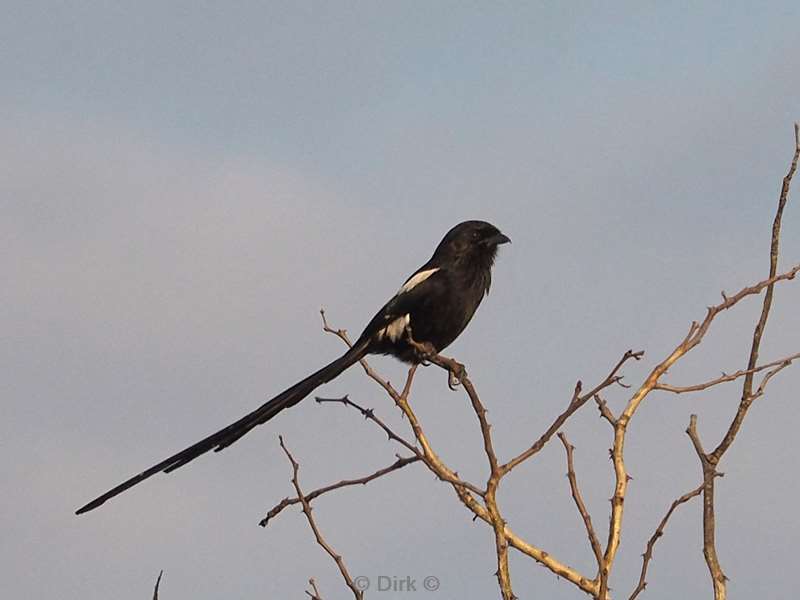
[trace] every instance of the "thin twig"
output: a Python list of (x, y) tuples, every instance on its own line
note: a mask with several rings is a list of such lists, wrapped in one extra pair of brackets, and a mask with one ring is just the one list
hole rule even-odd
[(621, 381), (621, 377), (617, 375), (622, 366), (630, 359), (640, 360), (645, 352), (627, 350), (603, 381), (585, 394), (581, 394), (582, 384), (578, 381), (567, 409), (557, 417), (548, 428), (532, 446), (507, 462), (499, 467), (504, 476), (521, 463), (540, 451), (549, 440), (563, 425), (565, 421), (590, 399), (594, 397), (602, 390)]
[[(359, 478), (347, 479), (317, 489), (307, 494), (305, 497), (309, 502), (329, 492), (351, 486), (364, 485), (413, 463), (417, 462), (422, 459), (418, 456), (404, 457), (398, 457), (396, 461), (390, 465), (365, 476)], [(299, 497), (287, 498), (282, 500), (267, 512), (266, 516), (259, 522), (259, 526), (266, 527), (270, 521), (286, 508), (293, 505), (302, 503)]]
[[(392, 464), (363, 477), (342, 480), (336, 483), (325, 486), (315, 490), (306, 495), (306, 499), (310, 501), (326, 493), (349, 486), (364, 485), (381, 477), (389, 474), (417, 461), (422, 460), (422, 454), (416, 447), (394, 431), (381, 419), (375, 415), (373, 410), (365, 408), (350, 400), (348, 396), (340, 398), (316, 398), (317, 403), (339, 403), (356, 409), (367, 419), (373, 422), (385, 432), (390, 440), (394, 440), (401, 444), (415, 455), (411, 457), (403, 457), (397, 456), (397, 460)], [(300, 498), (286, 498), (280, 502), (267, 512), (266, 516), (259, 522), (260, 526), (265, 527), (269, 521), (289, 506), (300, 503)]]
[(783, 368), (790, 365), (793, 361), (800, 358), (800, 353), (796, 353), (787, 357), (744, 370), (739, 370), (731, 374), (724, 374), (718, 378), (704, 383), (687, 386), (675, 386), (663, 383), (659, 383), (652, 389), (665, 391), (677, 394), (692, 392), (701, 391), (720, 384), (733, 381), (744, 376), (752, 375), (777, 366)]
[(690, 417), (690, 421), (688, 426), (686, 432), (692, 442), (696, 453), (701, 460), (705, 460), (707, 463), (707, 456), (704, 450), (702, 442), (697, 431), (697, 415), (693, 413)]
[(630, 595), (629, 600), (634, 600), (647, 587), (646, 577), (649, 564), (652, 558), (655, 544), (663, 535), (667, 524), (669, 520), (676, 508), (702, 493), (703, 489), (703, 484), (693, 490), (679, 497), (672, 503), (667, 512), (660, 522), (654, 533), (648, 541), (643, 556), (643, 562), (639, 580), (637, 586)]
[(574, 468), (574, 446), (571, 445), (562, 431), (557, 434), (565, 449), (567, 460), (567, 474), (573, 499), (584, 523), (589, 541), (598, 566), (598, 571), (602, 569), (603, 561), (603, 556), (602, 549), (592, 523), (591, 517), (587, 509), (580, 493)]
[(312, 591), (305, 590), (305, 593), (313, 600), (323, 600), (319, 592), (314, 578), (310, 578), (308, 582), (312, 589)]
[(319, 404), (328, 403), (340, 403), (346, 406), (351, 406), (357, 410), (363, 415), (365, 419), (370, 420), (380, 427), (387, 435), (389, 440), (393, 440), (399, 443), (417, 456), (421, 456), (421, 452), (411, 443), (388, 427), (381, 419), (375, 416), (373, 409), (368, 409), (363, 407), (349, 399), (348, 394), (340, 398), (327, 398), (315, 397), (315, 401)]
[(358, 588), (354, 582), (347, 569), (342, 556), (335, 551), (327, 542), (322, 535), (318, 527), (312, 514), (312, 509), (309, 502), (300, 487), (298, 477), (299, 465), (285, 445), (282, 436), (279, 436), (280, 446), (284, 451), (292, 467), (293, 474), (292, 478), (292, 482), (299, 500), (302, 505), (302, 509), (318, 543), (329, 555), (334, 561), (347, 585), (351, 590), (356, 600), (363, 600), (363, 591)]

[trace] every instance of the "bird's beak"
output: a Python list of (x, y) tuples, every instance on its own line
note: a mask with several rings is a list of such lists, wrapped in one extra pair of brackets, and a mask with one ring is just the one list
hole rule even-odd
[(493, 245), (499, 245), (507, 243), (511, 243), (511, 239), (502, 233), (497, 234), (488, 238), (484, 242), (485, 244), (490, 246)]

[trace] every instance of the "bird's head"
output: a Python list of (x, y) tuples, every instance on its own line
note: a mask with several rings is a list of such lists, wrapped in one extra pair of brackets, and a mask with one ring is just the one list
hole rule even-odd
[(512, 241), (492, 224), (482, 221), (472, 220), (460, 223), (451, 229), (442, 240), (434, 253), (434, 257), (439, 257), (460, 262), (465, 261), (470, 263), (491, 266), (494, 260), (499, 245)]

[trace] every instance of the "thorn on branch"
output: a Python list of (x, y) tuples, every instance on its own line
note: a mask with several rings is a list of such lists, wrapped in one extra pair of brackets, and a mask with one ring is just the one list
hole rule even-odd
[(618, 376), (614, 378), (614, 383), (625, 389), (627, 389), (631, 388), (631, 386), (622, 382), (623, 378), (623, 376)]

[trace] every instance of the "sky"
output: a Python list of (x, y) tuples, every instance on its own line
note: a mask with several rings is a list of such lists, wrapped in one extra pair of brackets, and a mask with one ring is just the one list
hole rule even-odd
[[(277, 443), (280, 433), (300, 463), (300, 482), (306, 490), (389, 465), (400, 450), (353, 411), (306, 401), (219, 454), (204, 457), (169, 476), (158, 476), (79, 518), (73, 510), (113, 485), (237, 418), (343, 352), (340, 341), (322, 332), (318, 310), (355, 335), (457, 221), (476, 218), (492, 221), (514, 241), (500, 250), (491, 293), (448, 353), (465, 363), (489, 413), (499, 456), (507, 459), (529, 445), (565, 406), (576, 381), (599, 382), (627, 348), (646, 351), (644, 360), (623, 370), (628, 384), (636, 385), (720, 296), (766, 277), (770, 224), (793, 147), (792, 123), (800, 118), (800, 5), (795, 2), (616, 3), (156, 2), (9, 2), (0, 25), (0, 268), (5, 275), (0, 298), (0, 479), (0, 561), (5, 596), (36, 599), (148, 598), (162, 568), (162, 599), (300, 597), (313, 576), (324, 598), (349, 597), (335, 566), (315, 541), (301, 513), (288, 509), (264, 530), (257, 525), (268, 509), (292, 492), (290, 468)], [(440, 580), (437, 592), (371, 593), (369, 597), (498, 598), (491, 532), (468, 515), (449, 488), (416, 464), (363, 488), (340, 491), (314, 503), (320, 528), (357, 576)], [(726, 476), (717, 483), (718, 550), (732, 597), (784, 598), (792, 595), (798, 523), (796, 369), (782, 371), (755, 405), (720, 468)], [(695, 412), (705, 445), (716, 445), (735, 411), (740, 386), (732, 384), (697, 395), (647, 397), (629, 428), (626, 457), (630, 475), (622, 543), (612, 582), (615, 597), (627, 597), (635, 586), (644, 546), (671, 501), (700, 483), (700, 468), (684, 429)], [(593, 577), (592, 555), (568, 489), (563, 449), (557, 440), (506, 479), (498, 497), (508, 522), (524, 538)], [(448, 391), (443, 374), (430, 367), (419, 372), (410, 398), (440, 457), (479, 484), (486, 476), (479, 429), (464, 394)], [(678, 510), (655, 550), (643, 599), (712, 596), (702, 552), (700, 503), (696, 500)], [(719, 317), (704, 342), (669, 373), (665, 381), (688, 385), (745, 367), (759, 302), (753, 298)], [(613, 487), (609, 427), (589, 405), (563, 428), (575, 446), (578, 482), (603, 539)], [(760, 356), (769, 361), (798, 351), (798, 283), (779, 287)], [(519, 598), (579, 599), (584, 594), (526, 558), (512, 552), (511, 574)], [(395, 406), (360, 370), (353, 369), (318, 391), (327, 397), (346, 394), (410, 435)], [(785, 212), (781, 268), (800, 263), (798, 191)], [(405, 367), (382, 356), (371, 363), (395, 384), (403, 380)], [(631, 392), (618, 388), (606, 400), (618, 412)]]

